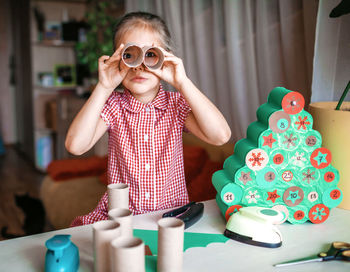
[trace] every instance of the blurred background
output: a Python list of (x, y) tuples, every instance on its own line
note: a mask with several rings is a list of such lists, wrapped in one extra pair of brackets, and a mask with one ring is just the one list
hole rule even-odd
[[(66, 226), (53, 223), (52, 214), (66, 214), (70, 208), (69, 199), (75, 198), (75, 194), (66, 194), (67, 188), (56, 202), (56, 210), (48, 212), (49, 200), (41, 201), (48, 195), (46, 190), (56, 190), (57, 183), (43, 189), (43, 181), (47, 175), (47, 167), (50, 163), (71, 157), (64, 148), (65, 135), (73, 118), (89, 96), (97, 81), (97, 59), (102, 55), (112, 55), (112, 39), (114, 26), (127, 11), (147, 11), (161, 16), (169, 27), (176, 49), (175, 54), (183, 59), (187, 74), (224, 114), (232, 130), (230, 153), (234, 142), (245, 136), (248, 125), (256, 119), (255, 112), (260, 105), (266, 102), (268, 93), (277, 85), (304, 94), (307, 106), (310, 102), (338, 100), (349, 79), (350, 39), (350, 1), (324, 0), (144, 0), (1, 0), (0, 5), (0, 173), (0, 239), (12, 238)], [(105, 156), (107, 151), (107, 136), (104, 136), (94, 148), (82, 157), (88, 158)], [(96, 205), (96, 196), (91, 205)], [(55, 193), (49, 199), (59, 195)]]

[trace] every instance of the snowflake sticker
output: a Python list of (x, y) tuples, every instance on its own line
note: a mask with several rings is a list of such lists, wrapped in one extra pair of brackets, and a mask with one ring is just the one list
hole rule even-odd
[(303, 181), (305, 181), (306, 180), (308, 184), (310, 184), (310, 180), (315, 180), (315, 173), (317, 172), (313, 171), (311, 173), (311, 170), (309, 169), (307, 169), (307, 172), (304, 172), (302, 173), (304, 177), (302, 180)]
[(300, 130), (302, 128), (303, 130), (307, 130), (307, 126), (311, 124), (307, 119), (309, 118), (306, 116), (303, 117), (303, 120), (301, 116), (298, 116), (298, 121), (295, 122), (296, 127), (297, 125), (297, 130)]
[(302, 111), (304, 107), (305, 103), (304, 97), (299, 93), (297, 92), (291, 92), (286, 95), (285, 96), (282, 101), (282, 107), (286, 113), (291, 114), (296, 114)]
[(289, 136), (285, 135), (284, 134), (285, 141), (284, 141), (281, 143), (287, 147), (285, 148), (289, 149), (290, 145), (291, 146), (295, 147), (296, 145), (296, 143), (295, 143), (298, 139), (297, 137), (293, 137), (293, 133), (292, 132)]
[(267, 154), (264, 150), (260, 149), (252, 149), (246, 156), (246, 165), (252, 170), (260, 170), (264, 168), (267, 164), (269, 160), (269, 158)]
[(304, 166), (307, 161), (307, 159), (303, 156), (305, 156), (304, 152), (298, 153), (300, 152), (296, 151), (295, 155), (291, 157), (292, 163), (295, 165), (300, 166)]
[(250, 194), (244, 197), (247, 199), (247, 200), (249, 204), (253, 202), (256, 204), (258, 199), (260, 198), (260, 196), (257, 191), (256, 189), (254, 192), (250, 191), (247, 193)]
[(316, 224), (324, 222), (328, 217), (329, 215), (329, 208), (323, 204), (317, 204), (310, 209), (309, 214), (309, 219), (311, 222)]

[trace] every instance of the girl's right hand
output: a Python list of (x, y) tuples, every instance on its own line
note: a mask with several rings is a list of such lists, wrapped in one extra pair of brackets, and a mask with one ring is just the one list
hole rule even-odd
[(129, 69), (126, 65), (122, 65), (122, 70), (120, 65), (121, 59), (121, 53), (125, 45), (121, 44), (118, 49), (114, 52), (112, 56), (101, 56), (98, 61), (98, 68), (99, 84), (105, 88), (112, 91), (122, 82), (127, 73)]

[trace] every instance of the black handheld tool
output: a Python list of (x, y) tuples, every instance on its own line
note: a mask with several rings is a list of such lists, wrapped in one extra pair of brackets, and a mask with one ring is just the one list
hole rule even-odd
[(204, 209), (204, 204), (202, 203), (191, 202), (179, 208), (170, 211), (163, 214), (162, 217), (175, 217), (183, 221), (185, 225), (185, 229), (186, 229), (191, 226), (195, 223), (202, 217)]

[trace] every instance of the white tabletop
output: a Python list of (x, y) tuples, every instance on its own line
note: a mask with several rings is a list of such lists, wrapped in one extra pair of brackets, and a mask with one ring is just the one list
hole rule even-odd
[[(253, 246), (229, 240), (225, 243), (213, 243), (204, 248), (190, 248), (185, 251), (183, 271), (256, 271), (294, 271), (325, 271), (329, 272), (342, 271), (350, 271), (350, 263), (335, 261), (313, 263), (288, 267), (274, 268), (273, 264), (313, 255), (328, 249), (330, 243), (334, 241), (343, 241), (350, 242), (350, 211), (337, 208), (331, 210), (329, 218), (322, 224), (305, 223), (301, 225), (294, 225), (287, 223), (277, 226), (283, 235), (283, 243), (280, 248), (272, 249)], [(57, 234), (72, 234), (71, 240), (79, 247), (80, 261), (79, 271), (93, 271), (92, 240), (92, 229), (91, 225), (79, 227), (71, 228), (24, 237), (0, 242), (0, 271), (19, 271), (24, 272), (43, 271), (46, 251), (45, 241)], [(214, 200), (204, 202), (205, 206), (204, 214), (201, 220), (185, 231), (191, 232), (211, 233), (222, 234), (225, 229), (225, 222)], [(134, 228), (156, 230), (157, 226), (156, 222), (165, 211), (133, 217)]]

